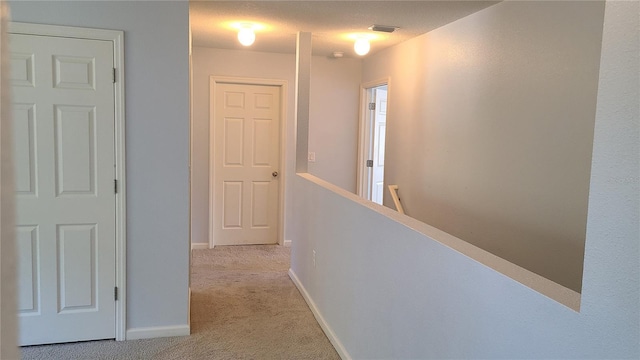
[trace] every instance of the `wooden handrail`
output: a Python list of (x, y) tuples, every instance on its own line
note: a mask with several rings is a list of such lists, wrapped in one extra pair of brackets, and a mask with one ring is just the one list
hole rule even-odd
[(392, 197), (395, 206), (397, 210), (400, 214), (405, 214), (404, 210), (397, 192), (398, 190), (398, 186), (396, 185), (389, 185), (388, 187)]

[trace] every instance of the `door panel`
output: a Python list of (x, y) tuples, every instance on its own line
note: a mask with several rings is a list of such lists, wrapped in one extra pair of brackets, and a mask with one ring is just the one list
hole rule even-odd
[(224, 161), (225, 167), (238, 166), (243, 166), (244, 134), (244, 119), (238, 118), (224, 118)]
[(271, 137), (273, 133), (272, 128), (272, 120), (268, 119), (255, 119), (253, 122), (253, 134), (252, 138), (254, 143), (252, 147), (253, 149), (252, 155), (254, 167), (267, 167), (271, 166)]
[(54, 88), (63, 89), (77, 89), (94, 90), (95, 88), (94, 77), (95, 69), (95, 58), (91, 57), (71, 56), (64, 56), (54, 55)]
[(15, 47), (11, 54), (11, 78), (13, 86), (35, 87), (34, 76), (34, 54), (30, 52), (24, 53), (16, 52)]
[(280, 88), (275, 86), (232, 84), (218, 84), (213, 95), (214, 113), (211, 126), (214, 130), (214, 214), (213, 212), (214, 240), (215, 245), (258, 244), (277, 244), (278, 196), (278, 177), (271, 174), (279, 171), (280, 148)]
[(40, 297), (38, 276), (39, 272), (38, 265), (39, 242), (38, 233), (38, 226), (23, 225), (17, 227), (16, 235), (18, 259), (19, 259), (17, 273), (19, 287), (18, 290), (18, 312), (20, 315), (38, 313), (40, 309), (39, 302)]
[(270, 209), (269, 204), (269, 194), (271, 185), (270, 182), (264, 181), (252, 181), (252, 195), (250, 207), (252, 211), (252, 217), (251, 215), (252, 222), (251, 226), (253, 229), (264, 228), (269, 228), (269, 213)]
[(13, 104), (14, 132), (14, 156), (15, 186), (16, 195), (21, 197), (28, 196), (37, 196), (36, 191), (37, 178), (36, 171), (35, 130), (36, 132), (34, 115), (35, 111), (35, 104)]
[(82, 310), (96, 310), (95, 294), (96, 290), (96, 261), (95, 246), (96, 224), (75, 224), (71, 225), (58, 225), (57, 238), (59, 267), (58, 272), (58, 292), (60, 297), (59, 310), (60, 314)]
[(243, 216), (242, 212), (243, 208), (242, 206), (243, 182), (239, 181), (224, 181), (224, 191), (222, 201), (223, 201), (222, 208), (224, 209), (223, 216), (224, 217), (223, 224), (223, 229), (241, 229)]
[(17, 177), (18, 289), (19, 302), (20, 344), (24, 345), (115, 338), (115, 196), (113, 187), (115, 158), (114, 131), (113, 43), (108, 41), (12, 34), (10, 38), (13, 54), (12, 88), (15, 110), (15, 124), (14, 129)]
[(95, 108), (90, 106), (62, 106), (56, 105), (54, 109), (55, 115), (54, 121), (55, 131), (54, 139), (55, 145), (55, 159), (56, 187), (58, 196), (81, 195), (87, 195), (96, 196), (95, 189), (96, 170), (95, 156), (96, 152), (95, 115)]

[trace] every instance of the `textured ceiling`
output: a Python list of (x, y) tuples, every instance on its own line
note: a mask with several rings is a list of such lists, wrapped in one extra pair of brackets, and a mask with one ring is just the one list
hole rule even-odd
[[(300, 31), (312, 32), (313, 55), (329, 56), (335, 51), (342, 51), (346, 57), (356, 57), (353, 48), (353, 40), (347, 36), (356, 33), (374, 33), (367, 29), (372, 25), (387, 25), (400, 27), (393, 34), (375, 33), (379, 37), (371, 41), (371, 54), (411, 38), (425, 33), (496, 3), (496, 1), (198, 1), (190, 0), (190, 17), (193, 45), (207, 47), (227, 49), (248, 49), (254, 51), (284, 53), (295, 53), (296, 33)], [(251, 22), (263, 25), (264, 29), (256, 32), (256, 42), (249, 48), (242, 47), (237, 40), (237, 33), (230, 25), (235, 22)]]

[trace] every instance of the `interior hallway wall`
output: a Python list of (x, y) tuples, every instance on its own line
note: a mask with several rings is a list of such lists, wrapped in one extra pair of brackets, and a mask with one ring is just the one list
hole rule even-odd
[[(208, 244), (209, 228), (209, 131), (210, 93), (209, 88), (210, 76), (252, 78), (286, 80), (288, 90), (286, 116), (286, 140), (285, 203), (285, 240), (291, 240), (292, 198), (291, 188), (295, 171), (295, 55), (236, 50), (217, 49), (194, 46), (193, 51), (193, 79), (192, 188), (192, 243), (197, 244)], [(360, 59), (330, 59), (314, 56), (312, 60), (312, 84), (310, 145), (316, 153), (318, 163), (308, 166), (313, 173), (350, 191), (355, 191), (359, 91), (361, 64)]]
[(124, 30), (125, 66), (127, 225), (127, 330), (139, 329), (145, 334), (161, 333), (166, 330), (188, 333), (189, 237), (189, 55), (189, 24), (188, 1), (140, 1), (124, 2), (100, 1), (10, 1), (12, 20), (22, 22), (120, 30)]
[(311, 66), (310, 103), (309, 134), (309, 152), (315, 152), (315, 162), (308, 162), (308, 172), (319, 177), (350, 192), (356, 193), (356, 184), (358, 145), (360, 88), (362, 69), (362, 60), (358, 58), (343, 58), (339, 59), (317, 56), (313, 56)]
[[(608, 1), (606, 5), (595, 126), (584, 267), (584, 277), (579, 311), (573, 310), (505, 275), (509, 269), (525, 274), (524, 270), (500, 260), (487, 267), (489, 256), (481, 250), (467, 244), (466, 251), (459, 251), (447, 245), (456, 242), (452, 237), (431, 227), (400, 216), (392, 210), (381, 208), (306, 174), (297, 176), (295, 183), (295, 236), (292, 248), (291, 271), (343, 358), (428, 359), (459, 358), (513, 359), (522, 358), (547, 359), (591, 358), (639, 359), (640, 355), (640, 256), (640, 108), (638, 102), (640, 94), (640, 23), (638, 2)], [(475, 15), (492, 23), (500, 22), (500, 12), (489, 8)], [(559, 285), (530, 273), (527, 280), (540, 282), (550, 287)]]
[[(579, 1), (575, 2), (503, 2), (370, 57), (364, 60), (363, 82), (391, 76), (386, 142), (385, 184), (397, 184), (404, 209), (409, 215), (579, 292), (581, 285), (593, 135), (604, 8), (604, 2)], [(385, 190), (385, 205), (393, 207), (389, 193)]]
[[(286, 108), (286, 138), (280, 141), (286, 141), (285, 176), (285, 184), (291, 183), (295, 161), (294, 133), (295, 73), (295, 56), (291, 54), (262, 53), (249, 51), (216, 49), (193, 46), (193, 85), (192, 174), (192, 202), (191, 206), (192, 220), (192, 244), (209, 244), (209, 157), (210, 75), (218, 76), (283, 80), (287, 81)], [(291, 198), (290, 189), (285, 188), (285, 224), (291, 219)], [(285, 228), (285, 239), (290, 239), (289, 229)]]

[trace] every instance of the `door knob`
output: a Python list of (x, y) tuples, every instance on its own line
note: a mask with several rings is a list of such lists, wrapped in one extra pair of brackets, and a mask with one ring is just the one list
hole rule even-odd
[(278, 172), (276, 171), (275, 170), (272, 174), (272, 175), (274, 178), (278, 176)]

